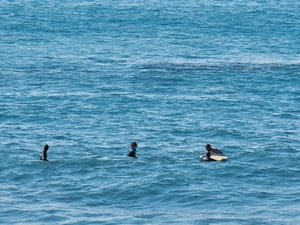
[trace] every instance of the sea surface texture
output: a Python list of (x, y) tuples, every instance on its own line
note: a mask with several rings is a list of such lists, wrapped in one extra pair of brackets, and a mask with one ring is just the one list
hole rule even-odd
[[(246, 224), (300, 224), (300, 4), (299, 0), (195, 0), (191, 1), (167, 0), (122, 0), (50, 0), (46, 1), (26, 0), (14, 1), (0, 0), (0, 179), (0, 224), (116, 224)], [(224, 162), (202, 162), (199, 157), (206, 152), (205, 147), (208, 143), (222, 151), (229, 159)], [(126, 156), (132, 141), (138, 142), (137, 159)], [(49, 144), (48, 161), (39, 160), (44, 144)]]

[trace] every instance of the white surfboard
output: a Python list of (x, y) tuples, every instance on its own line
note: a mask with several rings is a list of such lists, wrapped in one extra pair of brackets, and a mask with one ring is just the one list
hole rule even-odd
[[(227, 160), (227, 156), (221, 155), (212, 155), (209, 157), (213, 160), (218, 161), (226, 161)], [(201, 155), (200, 158), (205, 161), (207, 160), (205, 160), (206, 158), (205, 153), (204, 155)]]
[(227, 160), (227, 157), (223, 155), (211, 155), (210, 158), (216, 161), (223, 161)]

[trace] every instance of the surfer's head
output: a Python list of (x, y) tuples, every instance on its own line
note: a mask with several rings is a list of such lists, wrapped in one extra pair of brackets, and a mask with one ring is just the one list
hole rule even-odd
[(47, 151), (49, 149), (49, 145), (47, 144), (45, 144), (44, 149), (45, 150)]
[(132, 142), (130, 147), (133, 148), (137, 148), (137, 146), (138, 146), (136, 142)]
[(209, 144), (206, 145), (206, 150), (209, 151), (211, 150), (211, 145)]

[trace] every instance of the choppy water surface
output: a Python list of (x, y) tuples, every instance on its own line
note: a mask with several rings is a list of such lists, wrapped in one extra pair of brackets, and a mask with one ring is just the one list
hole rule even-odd
[[(299, 34), (300, 4), (296, 1), (224, 1), (150, 1), (146, 2), (136, 1), (55, 1), (41, 2), (28, 0), (16, 2), (1, 1), (0, 14), (0, 73), (1, 77), (0, 90), (0, 156), (1, 160), (0, 223), (8, 224), (298, 224), (300, 220), (299, 168), (300, 156), (299, 150), (300, 84)], [(201, 162), (199, 157), (204, 151), (207, 143), (222, 150), (229, 159), (225, 162)], [(126, 154), (132, 141), (138, 142), (137, 158), (128, 158)], [(49, 144), (48, 162), (40, 161), (39, 155), (45, 143)]]

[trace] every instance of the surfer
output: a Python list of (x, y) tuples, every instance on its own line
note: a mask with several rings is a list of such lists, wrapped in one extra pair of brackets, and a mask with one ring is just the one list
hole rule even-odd
[(211, 151), (209, 150), (207, 150), (207, 154), (206, 152), (202, 157), (202, 160), (205, 161), (216, 161), (213, 159), (211, 159)]
[(206, 150), (211, 153), (222, 154), (224, 153), (219, 150), (220, 149), (214, 148), (212, 148), (210, 144), (207, 144), (206, 146)]
[(210, 144), (207, 144), (206, 147), (207, 152), (200, 156), (200, 158), (204, 161), (223, 161), (227, 160), (227, 157), (223, 155), (223, 154), (219, 149), (215, 148), (211, 148)]
[(45, 144), (44, 148), (40, 155), (40, 160), (48, 161), (47, 158), (47, 152), (49, 148), (49, 145), (47, 144)]
[(207, 153), (203, 154), (202, 159), (204, 161), (215, 161), (215, 160), (211, 158), (212, 153), (221, 154), (223, 154), (220, 150), (216, 148), (212, 148), (210, 144), (207, 144), (206, 147)]
[(129, 151), (127, 155), (131, 157), (136, 157), (136, 149), (138, 146), (136, 142), (132, 142), (130, 146), (131, 150)]

